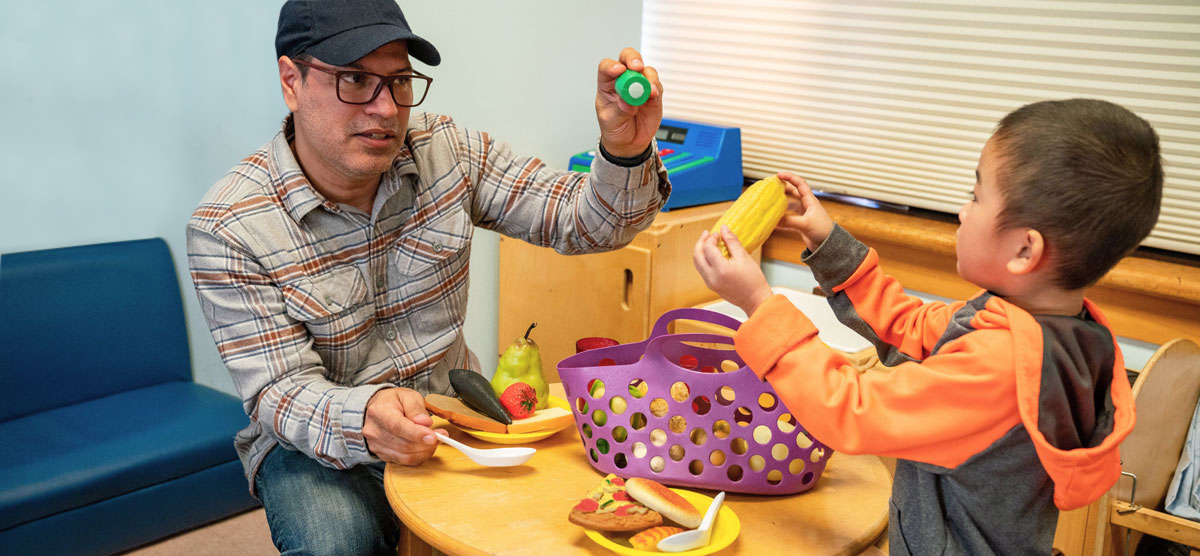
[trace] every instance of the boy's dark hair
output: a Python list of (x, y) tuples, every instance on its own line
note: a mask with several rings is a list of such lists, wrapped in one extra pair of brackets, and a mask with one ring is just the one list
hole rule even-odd
[(1066, 289), (1080, 289), (1095, 283), (1122, 258), (1138, 246), (1157, 222), (1162, 193), (1163, 173), (1158, 137), (1150, 124), (1127, 109), (1107, 101), (1088, 99), (1037, 102), (1020, 108), (1001, 119), (993, 136), (1000, 156), (998, 185), (1005, 202), (998, 219), (1000, 228), (1030, 227), (1039, 231), (1045, 239), (1047, 252), (1054, 265), (1055, 284)]

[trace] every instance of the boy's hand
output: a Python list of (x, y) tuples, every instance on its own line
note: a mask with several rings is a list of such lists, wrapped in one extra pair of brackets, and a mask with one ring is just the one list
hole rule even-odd
[(804, 179), (786, 172), (779, 172), (778, 177), (785, 182), (785, 188), (788, 198), (788, 211), (780, 221), (777, 228), (798, 232), (802, 237), (809, 251), (815, 251), (825, 240), (832, 231), (833, 222)]
[(761, 303), (771, 296), (772, 292), (758, 263), (746, 251), (736, 236), (725, 226), (721, 226), (720, 235), (730, 253), (730, 258), (725, 258), (717, 245), (717, 236), (704, 231), (694, 248), (693, 259), (694, 265), (709, 288), (723, 298), (743, 310), (750, 317)]

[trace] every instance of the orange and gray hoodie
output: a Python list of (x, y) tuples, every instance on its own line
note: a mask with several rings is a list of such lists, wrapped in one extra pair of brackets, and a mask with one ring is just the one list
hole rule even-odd
[(816, 252), (804, 251), (803, 260), (810, 266), (839, 319), (875, 344), (882, 361), (892, 369), (860, 373), (839, 353), (820, 342), (815, 325), (783, 296), (774, 296), (762, 304), (734, 335), (736, 349), (755, 373), (770, 382), (788, 409), (810, 433), (835, 449), (851, 454), (868, 453), (897, 458), (890, 512), (889, 545), (893, 554), (1049, 554), (1059, 511), (1087, 505), (1108, 490), (1120, 476), (1119, 444), (1134, 427), (1134, 408), (1121, 354), (1104, 316), (1089, 300), (1078, 316), (1034, 315), (987, 291), (968, 301), (926, 303), (905, 294), (898, 281), (880, 271), (877, 254), (837, 226)]

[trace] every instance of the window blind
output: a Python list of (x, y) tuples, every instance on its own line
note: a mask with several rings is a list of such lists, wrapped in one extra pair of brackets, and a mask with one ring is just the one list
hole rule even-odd
[(783, 1), (644, 0), (642, 54), (659, 72), (665, 88), (665, 112), (668, 117), (736, 126), (742, 131), (744, 173), (756, 179), (785, 169), (803, 175), (815, 189), (955, 214), (970, 194), (979, 151), (1001, 117), (1026, 103), (1086, 96), (1122, 104), (1150, 122), (1159, 133), (1165, 162), (1166, 184), (1159, 223), (1144, 245), (1200, 255), (1200, 4), (1194, 0), (1142, 2), (929, 0), (920, 2), (843, 0)]

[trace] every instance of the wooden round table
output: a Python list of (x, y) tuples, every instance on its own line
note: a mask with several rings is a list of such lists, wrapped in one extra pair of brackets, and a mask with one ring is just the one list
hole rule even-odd
[[(614, 554), (586, 537), (582, 528), (569, 522), (567, 516), (578, 500), (604, 476), (589, 465), (576, 429), (572, 426), (546, 439), (528, 445), (539, 450), (526, 464), (508, 468), (482, 468), (448, 445), (439, 447), (434, 457), (416, 468), (387, 464), (384, 480), (386, 495), (392, 507), (407, 528), (405, 537), (410, 543), (422, 541), (449, 555), (513, 554), (594, 555)], [(741, 532), (736, 541), (719, 554), (775, 554), (804, 555), (857, 554), (869, 548), (886, 528), (891, 479), (884, 464), (875, 456), (851, 456), (834, 453), (817, 485), (808, 492), (789, 496), (764, 496), (729, 493), (724, 503), (740, 517)], [(445, 427), (455, 439), (480, 448), (501, 447), (480, 441), (435, 417), (435, 426)], [(413, 554), (429, 553), (423, 546), (407, 546), (404, 551)], [(712, 497), (716, 492), (693, 489)]]

